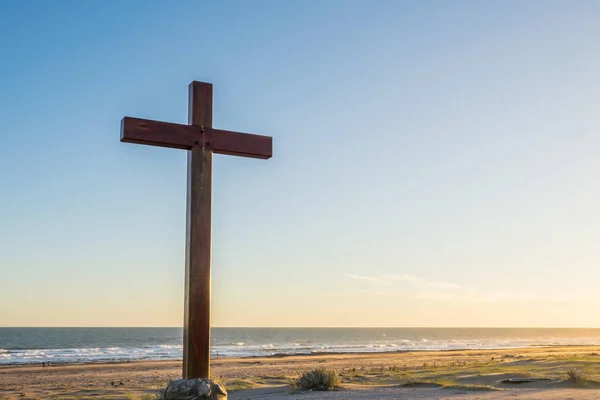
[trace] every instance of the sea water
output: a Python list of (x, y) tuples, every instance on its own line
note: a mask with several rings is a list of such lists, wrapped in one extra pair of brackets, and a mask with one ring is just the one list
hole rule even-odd
[[(557, 328), (325, 328), (213, 328), (211, 339), (211, 357), (241, 357), (336, 353), (368, 353), (398, 351), (485, 349), (520, 348), (539, 346), (570, 345), (600, 345), (600, 329)], [(0, 365), (50, 362), (63, 363), (113, 362), (135, 360), (176, 360), (182, 358), (182, 328), (0, 328)]]

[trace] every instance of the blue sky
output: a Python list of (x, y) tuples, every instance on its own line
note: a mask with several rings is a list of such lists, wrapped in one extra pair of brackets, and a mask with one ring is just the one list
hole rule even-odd
[(119, 143), (120, 118), (127, 116), (183, 123), (187, 121), (187, 86), (193, 79), (214, 83), (214, 127), (274, 136), (274, 157), (267, 161), (216, 155), (213, 170), (213, 323), (218, 326), (598, 326), (599, 237), (600, 162), (598, 158), (600, 116), (600, 3), (593, 1), (456, 1), (297, 1), (219, 2), (77, 2), (3, 1), (0, 9), (0, 326), (178, 326), (182, 322), (185, 216), (186, 160), (185, 151)]

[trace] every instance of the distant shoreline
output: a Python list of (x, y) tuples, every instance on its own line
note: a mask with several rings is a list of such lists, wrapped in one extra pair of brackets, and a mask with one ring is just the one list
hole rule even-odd
[[(212, 344), (211, 351), (213, 358), (253, 358), (260, 357), (285, 358), (300, 354), (311, 355), (341, 354), (400, 353), (411, 351), (440, 351), (451, 350), (519, 348), (582, 345), (600, 345), (600, 329), (588, 329), (470, 328), (292, 328), (288, 329), (268, 328), (214, 328), (211, 337)], [(0, 365), (22, 365), (49, 362), (55, 364), (74, 364), (107, 363), (150, 360), (177, 360), (182, 358), (182, 331), (177, 328), (0, 328)]]
[[(386, 351), (374, 351), (370, 352), (366, 351), (348, 352), (319, 352), (287, 354), (259, 355), (245, 356), (241, 357), (229, 356), (211, 357), (211, 363), (220, 360), (227, 360), (228, 362), (245, 361), (256, 359), (276, 359), (304, 357), (309, 358), (329, 357), (376, 356), (386, 356), (402, 354), (451, 353), (462, 353), (503, 351), (533, 349), (560, 350), (600, 347), (600, 345), (586, 345), (575, 344), (571, 345), (536, 345), (513, 347), (485, 348), (477, 349), (440, 349), (436, 350), (428, 349), (405, 349)], [(48, 364), (47, 368), (62, 366), (111, 365), (126, 365), (152, 363), (182, 363), (182, 358), (173, 358), (171, 359), (147, 359), (125, 360), (107, 360), (72, 362), (65, 361), (53, 362), (42, 361), (27, 363), (6, 363), (0, 364), (0, 369), (24, 367), (22, 368), (37, 367), (44, 368), (42, 363)]]

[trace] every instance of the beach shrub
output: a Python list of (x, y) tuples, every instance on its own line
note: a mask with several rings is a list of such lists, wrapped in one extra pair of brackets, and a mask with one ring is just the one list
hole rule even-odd
[(221, 375), (217, 373), (213, 372), (213, 370), (211, 370), (210, 373), (210, 379), (219, 383), (225, 390), (229, 390), (229, 389), (226, 384), (227, 383), (225, 378)]
[(296, 390), (307, 390), (326, 391), (331, 390), (340, 385), (341, 381), (339, 376), (336, 371), (331, 370), (327, 370), (323, 368), (318, 368), (304, 373), (298, 378), (293, 380), (291, 383), (292, 388)]
[(586, 380), (586, 379), (583, 373), (579, 370), (572, 368), (567, 371), (567, 376), (569, 381), (573, 383), (580, 383)]
[(155, 394), (153, 395), (144, 395), (140, 396), (139, 400), (162, 400), (163, 398), (161, 394)]
[(249, 380), (245, 379), (232, 379), (227, 381), (221, 380), (219, 381), (223, 387), (224, 386), (226, 382), (227, 387), (226, 389), (229, 393), (229, 391), (233, 391), (245, 389), (250, 389), (255, 387), (256, 385), (255, 383)]

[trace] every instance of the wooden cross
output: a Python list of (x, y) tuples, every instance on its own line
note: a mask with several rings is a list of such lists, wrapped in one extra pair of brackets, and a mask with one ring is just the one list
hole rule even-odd
[(264, 159), (272, 157), (272, 137), (221, 130), (212, 128), (213, 100), (213, 84), (193, 81), (189, 86), (188, 125), (176, 124), (126, 117), (121, 121), (121, 142), (143, 144), (188, 150), (186, 258), (185, 287), (185, 309), (183, 341), (183, 379), (209, 378), (210, 350), (210, 296), (211, 240), (211, 207), (212, 153)]

